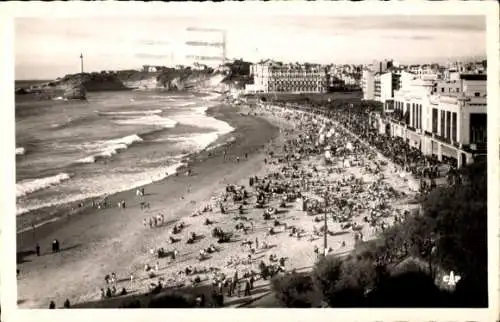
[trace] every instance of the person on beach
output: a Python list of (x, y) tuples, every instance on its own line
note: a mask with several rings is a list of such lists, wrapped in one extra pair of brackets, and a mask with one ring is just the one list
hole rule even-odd
[(50, 301), (49, 308), (50, 309), (55, 309), (56, 307), (56, 305), (54, 301)]
[(36, 252), (37, 256), (40, 256), (40, 246), (37, 242), (36, 244)]
[(69, 309), (70, 307), (70, 303), (69, 299), (66, 299), (63, 305), (65, 307), (63, 308)]
[(248, 278), (245, 281), (245, 291), (244, 296), (248, 296), (252, 295), (250, 293), (250, 282)]

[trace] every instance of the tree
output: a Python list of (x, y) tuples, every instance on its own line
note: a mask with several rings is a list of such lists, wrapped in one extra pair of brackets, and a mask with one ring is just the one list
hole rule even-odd
[(312, 306), (312, 294), (314, 290), (313, 282), (310, 276), (293, 273), (289, 275), (278, 276), (272, 279), (272, 288), (279, 303), (285, 307), (304, 308)]
[(375, 287), (377, 279), (377, 273), (375, 265), (372, 260), (365, 258), (358, 259), (356, 256), (343, 261), (341, 268), (341, 273), (335, 285), (335, 295), (327, 301), (332, 307), (357, 307), (364, 306), (365, 302), (365, 294)]
[(168, 293), (166, 294), (160, 294), (156, 295), (153, 299), (151, 299), (148, 305), (148, 308), (191, 308), (196, 306), (194, 297), (185, 294), (175, 293)]
[(437, 189), (430, 194), (423, 204), (424, 215), (428, 218), (435, 221), (437, 254), (436, 259), (441, 266), (448, 269), (454, 269), (463, 276), (468, 275), (487, 274), (487, 185), (486, 162), (467, 166), (459, 172), (464, 178), (461, 184), (443, 188)]
[(397, 307), (401, 308), (420, 307), (440, 307), (442, 302), (441, 299), (441, 293), (434, 283), (433, 279), (429, 275), (424, 272), (409, 271), (382, 279), (373, 291), (369, 293), (367, 300), (370, 307)]
[(323, 296), (324, 300), (330, 304), (330, 299), (333, 299), (336, 292), (335, 286), (341, 274), (341, 269), (342, 261), (334, 256), (325, 256), (314, 266), (313, 273), (313, 278), (314, 284), (316, 288)]

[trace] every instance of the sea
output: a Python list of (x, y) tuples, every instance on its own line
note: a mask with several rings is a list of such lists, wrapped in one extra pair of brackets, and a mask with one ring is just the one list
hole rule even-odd
[(17, 216), (36, 213), (39, 209), (119, 192), (164, 179), (181, 166), (188, 155), (206, 149), (222, 135), (227, 138), (234, 129), (228, 124), (205, 114), (207, 109), (220, 103), (219, 94), (211, 93), (172, 93), (127, 91), (88, 93), (88, 101), (65, 101), (61, 98), (55, 100), (16, 102), (15, 114), (16, 134), (16, 194)]

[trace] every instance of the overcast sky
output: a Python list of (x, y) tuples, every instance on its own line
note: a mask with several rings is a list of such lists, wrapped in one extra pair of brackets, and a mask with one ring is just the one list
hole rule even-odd
[[(227, 57), (232, 58), (242, 58), (252, 61), (269, 58), (285, 61), (304, 61), (326, 63), (366, 63), (377, 59), (392, 58), (403, 63), (431, 61), (441, 61), (447, 58), (470, 56), (486, 56), (486, 35), (485, 18), (480, 16), (415, 16), (301, 17), (236, 17), (232, 18), (184, 17), (162, 17), (143, 18), (69, 18), (65, 19), (17, 18), (15, 22), (15, 79), (49, 79), (70, 73), (80, 72), (79, 54), (84, 53), (86, 71), (95, 71), (138, 67), (144, 64), (164, 65), (184, 63), (186, 54), (194, 54), (191, 48), (185, 45), (186, 40), (217, 40), (221, 37), (219, 33), (194, 33), (185, 31), (187, 27), (198, 27), (224, 29), (227, 33)], [(217, 54), (217, 49), (213, 48), (204, 53), (209, 56)]]

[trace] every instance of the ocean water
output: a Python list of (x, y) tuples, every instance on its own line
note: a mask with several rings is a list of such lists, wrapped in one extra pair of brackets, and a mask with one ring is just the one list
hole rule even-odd
[(16, 102), (16, 191), (18, 216), (46, 207), (122, 191), (160, 180), (174, 173), (187, 155), (205, 149), (221, 135), (230, 133), (233, 129), (229, 124), (204, 114), (208, 108), (219, 103), (215, 94), (152, 93), (132, 91), (120, 92), (89, 93), (87, 102), (58, 100), (29, 102)]

